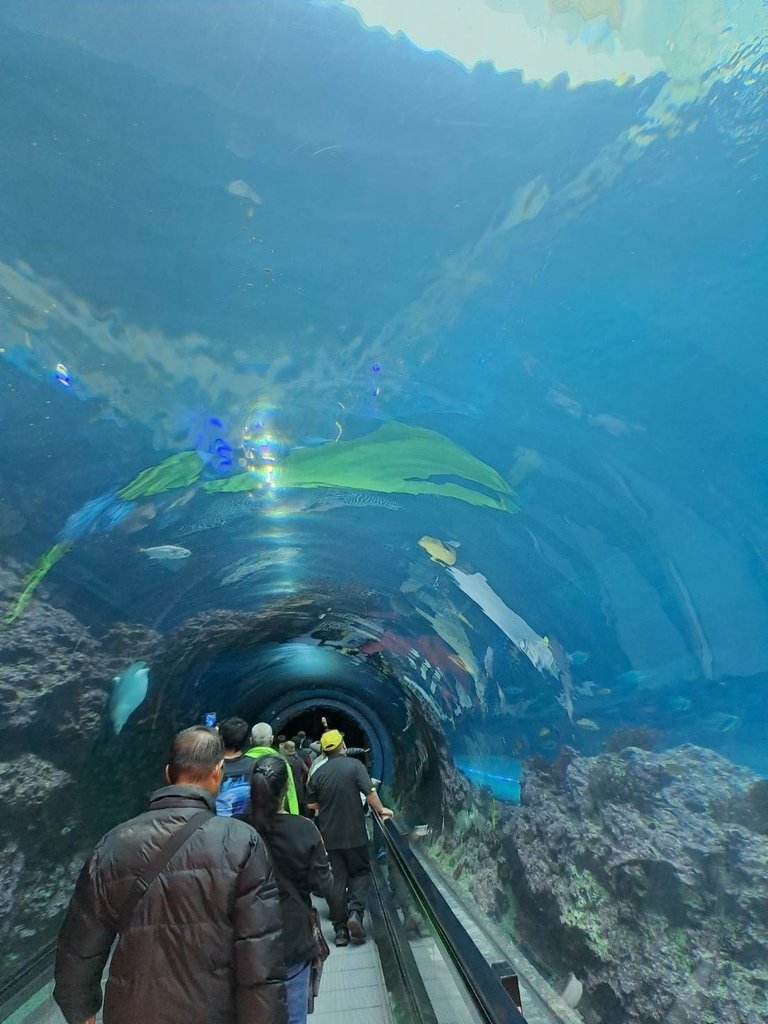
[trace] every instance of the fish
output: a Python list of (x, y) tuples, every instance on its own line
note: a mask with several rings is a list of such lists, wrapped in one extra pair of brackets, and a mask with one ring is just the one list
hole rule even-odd
[(600, 413), (595, 415), (588, 415), (587, 420), (589, 425), (603, 429), (613, 436), (620, 436), (629, 432), (630, 426), (618, 417), (604, 413)]
[(585, 664), (589, 659), (590, 656), (588, 652), (578, 650), (568, 654), (568, 660), (571, 665), (578, 666)]
[(257, 205), (262, 205), (262, 200), (258, 193), (246, 182), (242, 179), (238, 179), (229, 183), (226, 189), (228, 193), (234, 196), (247, 199)]
[(585, 729), (596, 731), (600, 729), (600, 727), (596, 722), (591, 719), (587, 718), (580, 718), (575, 721), (575, 724)]
[(674, 696), (669, 701), (669, 705), (672, 710), (683, 712), (689, 710), (692, 706), (692, 701), (688, 698), (680, 696)]
[(646, 428), (641, 424), (633, 422), (628, 423), (617, 417), (609, 414), (602, 413), (595, 415), (590, 415), (586, 418), (589, 425), (603, 429), (614, 436), (620, 436), (630, 431), (641, 432), (645, 432)]
[(562, 688), (561, 694), (556, 698), (564, 709), (570, 721), (573, 722), (574, 709), (573, 702), (574, 689), (569, 657), (558, 641), (554, 638), (545, 637), (558, 670), (558, 673)]
[(146, 663), (142, 661), (135, 661), (128, 668), (113, 678), (113, 688), (110, 700), (109, 711), (115, 733), (119, 734), (127, 721), (136, 709), (142, 704), (146, 697), (148, 688), (149, 669)]
[(424, 535), (417, 543), (431, 556), (432, 560), (449, 566), (455, 565), (456, 559), (456, 550), (446, 545), (436, 538)]
[(131, 510), (120, 522), (117, 527), (124, 532), (129, 533), (134, 533), (146, 527), (157, 516), (157, 508), (152, 502), (147, 504), (138, 506)]
[(189, 558), (192, 552), (186, 548), (174, 545), (161, 545), (147, 548), (139, 548), (139, 551), (147, 555), (148, 559), (162, 561), (172, 561)]
[(591, 680), (580, 683), (576, 688), (576, 693), (583, 696), (591, 697), (595, 696), (595, 691), (596, 683)]
[(600, 697), (609, 695), (612, 693), (612, 689), (607, 687), (603, 687), (595, 691), (595, 696), (600, 696)]
[(555, 389), (551, 389), (547, 396), (547, 403), (555, 407), (562, 409), (570, 415), (579, 420), (582, 415), (582, 408), (581, 404), (564, 393)]
[(487, 676), (492, 679), (494, 670), (494, 652), (492, 647), (488, 645), (484, 658), (483, 663)]
[(620, 683), (631, 685), (638, 685), (653, 678), (654, 673), (649, 671), (637, 669), (633, 669), (623, 673), (617, 678)]
[(539, 737), (545, 737), (551, 734), (551, 730), (547, 727), (542, 727), (538, 733)]
[(724, 734), (732, 732), (741, 726), (742, 720), (739, 716), (726, 713), (716, 712), (707, 717), (703, 724), (708, 730)]

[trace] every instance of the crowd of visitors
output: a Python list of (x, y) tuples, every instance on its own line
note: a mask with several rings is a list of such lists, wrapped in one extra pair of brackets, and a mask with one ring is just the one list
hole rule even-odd
[(293, 738), (275, 736), (268, 722), (249, 726), (243, 718), (228, 718), (215, 727), (197, 726), (183, 730), (172, 741), (165, 770), (166, 785), (151, 796), (148, 811), (112, 829), (97, 844), (81, 872), (59, 936), (56, 961), (54, 997), (69, 1024), (93, 1024), (102, 1004), (101, 977), (112, 953), (104, 996), (104, 1023), (111, 1024), (306, 1024), (327, 950), (312, 904), (312, 894), (327, 899), (337, 947), (366, 941), (364, 917), (371, 872), (364, 810), (367, 803), (384, 819), (393, 815), (381, 802), (364, 763), (349, 756), (342, 733), (323, 720), (324, 732), (313, 744), (302, 731)]

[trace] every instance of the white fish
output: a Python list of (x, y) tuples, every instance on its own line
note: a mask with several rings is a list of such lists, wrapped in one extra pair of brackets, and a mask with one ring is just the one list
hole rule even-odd
[(489, 678), (493, 679), (494, 661), (494, 654), (492, 646), (488, 646), (484, 658), (483, 662), (486, 673)]
[(463, 592), (475, 602), (529, 660), (537, 670), (559, 678), (557, 666), (548, 642), (538, 634), (518, 615), (507, 606), (489, 585), (485, 577), (480, 573), (469, 574), (451, 565), (447, 570), (455, 580)]
[(164, 561), (186, 559), (191, 555), (191, 551), (183, 547), (172, 545), (163, 545), (138, 549), (150, 559)]
[(145, 662), (139, 661), (133, 663), (125, 670), (113, 679), (114, 686), (111, 697), (109, 711), (115, 733), (119, 734), (130, 716), (145, 700), (148, 688), (148, 679), (149, 669)]
[(257, 205), (262, 205), (262, 200), (256, 191), (252, 189), (248, 183), (241, 179), (237, 179), (229, 183), (227, 187), (227, 192), (232, 195), (247, 199)]
[(582, 407), (580, 403), (563, 392), (552, 388), (547, 395), (547, 402), (551, 405), (562, 409), (570, 415), (579, 420), (582, 415)]

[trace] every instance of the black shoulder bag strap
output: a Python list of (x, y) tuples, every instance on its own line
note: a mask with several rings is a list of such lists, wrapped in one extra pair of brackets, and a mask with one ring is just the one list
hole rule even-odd
[(273, 872), (279, 887), (282, 887), (287, 894), (297, 903), (300, 905), (305, 914), (311, 917), (311, 909), (307, 907), (305, 902), (295, 885), (284, 876), (277, 873), (274, 869), (273, 864)]
[(194, 833), (205, 824), (208, 819), (216, 815), (205, 809), (193, 815), (184, 825), (177, 829), (166, 843), (138, 876), (124, 904), (119, 917), (118, 931), (123, 932), (129, 922), (135, 908), (146, 893), (152, 883), (165, 869), (173, 857)]

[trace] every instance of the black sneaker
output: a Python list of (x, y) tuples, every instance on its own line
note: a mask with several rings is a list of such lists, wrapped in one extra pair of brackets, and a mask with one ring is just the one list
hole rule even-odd
[(355, 940), (361, 942), (365, 941), (366, 937), (366, 932), (363, 926), (361, 914), (357, 913), (351, 913), (347, 921), (347, 927), (349, 935)]
[(350, 936), (348, 929), (342, 925), (341, 927), (337, 928), (335, 934), (335, 947), (343, 947), (348, 945)]

